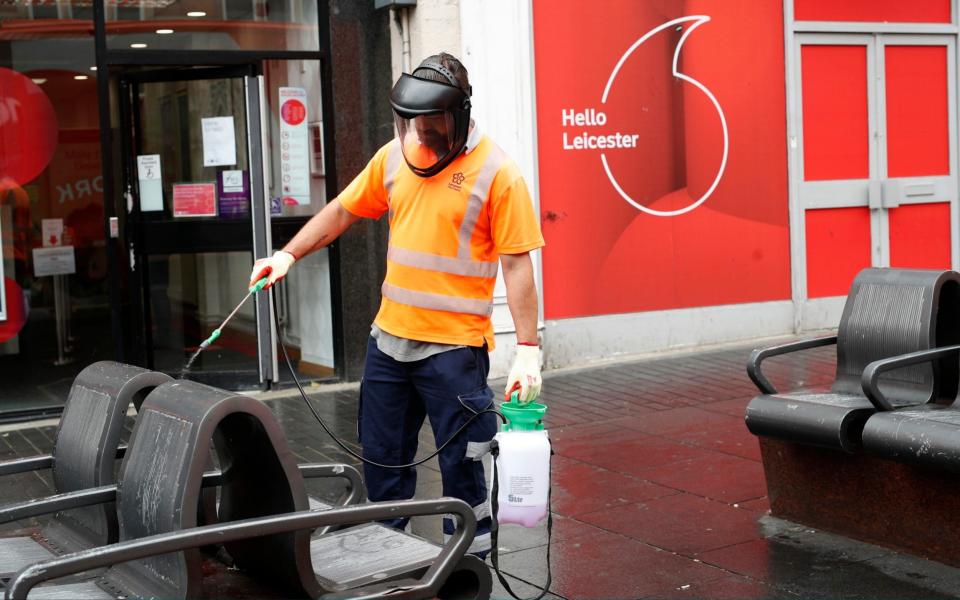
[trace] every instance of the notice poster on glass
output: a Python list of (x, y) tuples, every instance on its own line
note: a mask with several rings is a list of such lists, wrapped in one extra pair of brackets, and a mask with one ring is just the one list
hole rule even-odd
[(173, 185), (173, 217), (210, 217), (217, 216), (216, 197), (216, 186), (215, 182), (205, 183), (177, 184)]
[(201, 118), (201, 126), (204, 167), (216, 166), (232, 166), (236, 164), (236, 141), (233, 116)]
[(63, 219), (41, 219), (42, 247), (54, 247), (63, 245), (64, 224)]
[(283, 205), (308, 205), (310, 201), (310, 148), (306, 89), (293, 87), (280, 87), (279, 92), (281, 187)]
[(218, 173), (218, 213), (221, 218), (244, 218), (249, 216), (250, 196), (249, 178), (246, 170), (225, 170)]
[(55, 246), (57, 247), (35, 248), (32, 251), (34, 274), (35, 277), (41, 277), (55, 275), (63, 275), (74, 274), (76, 271), (75, 252), (73, 246)]
[(163, 205), (161, 167), (160, 155), (154, 154), (152, 155), (141, 155), (137, 156), (140, 208), (142, 212), (163, 211)]

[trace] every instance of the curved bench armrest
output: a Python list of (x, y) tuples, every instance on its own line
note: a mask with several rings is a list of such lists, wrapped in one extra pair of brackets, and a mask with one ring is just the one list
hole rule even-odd
[[(337, 463), (302, 463), (297, 465), (303, 478), (338, 477), (346, 480), (348, 487), (347, 492), (344, 497), (340, 499), (339, 504), (344, 506), (358, 503), (362, 498), (363, 485), (361, 475), (357, 469), (349, 465)], [(203, 473), (202, 487), (215, 487), (222, 484), (222, 472), (218, 470)]]
[(48, 514), (65, 510), (100, 504), (115, 501), (117, 485), (109, 485), (100, 487), (54, 495), (11, 505), (0, 508), (0, 524)]
[(333, 525), (358, 524), (391, 518), (451, 514), (456, 517), (456, 531), (443, 546), (438, 556), (420, 579), (380, 583), (353, 591), (352, 597), (375, 598), (396, 595), (397, 587), (402, 586), (407, 593), (425, 597), (434, 597), (470, 546), (476, 531), (476, 519), (471, 507), (459, 499), (442, 498), (438, 500), (411, 500), (372, 503), (320, 511), (303, 511), (210, 525), (155, 535), (48, 559), (25, 567), (13, 577), (7, 587), (6, 598), (12, 600), (25, 600), (31, 588), (42, 582), (129, 561), (198, 547)]
[(761, 364), (765, 359), (775, 356), (813, 348), (837, 344), (837, 335), (799, 341), (760, 350), (753, 350), (747, 365), (747, 372), (750, 378), (760, 391), (765, 394), (776, 394), (777, 390), (762, 373)]
[(879, 388), (879, 377), (882, 373), (900, 368), (931, 361), (943, 358), (960, 353), (960, 345), (956, 345), (919, 351), (898, 356), (875, 361), (867, 365), (861, 376), (861, 387), (866, 396), (878, 411), (890, 411), (896, 408), (883, 394)]
[(298, 465), (301, 475), (305, 478), (330, 477), (339, 477), (347, 480), (347, 493), (340, 499), (339, 504), (345, 506), (359, 503), (362, 499), (363, 487), (361, 473), (352, 465), (342, 464), (302, 463)]

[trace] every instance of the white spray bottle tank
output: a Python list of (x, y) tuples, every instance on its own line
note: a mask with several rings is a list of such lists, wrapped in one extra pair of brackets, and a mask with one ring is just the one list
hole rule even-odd
[(514, 392), (509, 401), (501, 404), (501, 410), (508, 421), (495, 436), (499, 447), (496, 463), (499, 482), (497, 519), (500, 524), (512, 523), (532, 528), (547, 516), (549, 498), (551, 446), (542, 419), (547, 409), (546, 405), (531, 402), (524, 404), (518, 402), (519, 392)]

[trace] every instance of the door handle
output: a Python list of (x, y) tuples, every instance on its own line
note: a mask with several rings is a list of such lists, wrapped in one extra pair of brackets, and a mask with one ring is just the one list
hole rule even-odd
[(936, 191), (935, 185), (932, 183), (925, 183), (923, 184), (912, 184), (903, 186), (903, 192), (904, 196), (909, 197), (931, 196), (935, 195)]
[(933, 182), (915, 183), (907, 183), (898, 179), (889, 179), (883, 181), (881, 195), (881, 206), (884, 208), (895, 208), (900, 206), (903, 201), (909, 198), (932, 196), (936, 195), (936, 186)]

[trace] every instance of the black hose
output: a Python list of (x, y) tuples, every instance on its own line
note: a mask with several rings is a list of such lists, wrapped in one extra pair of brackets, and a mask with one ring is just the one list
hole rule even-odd
[(423, 464), (436, 456), (471, 424), (474, 420), (487, 413), (496, 414), (505, 424), (508, 420), (502, 413), (494, 409), (488, 409), (476, 412), (445, 442), (437, 448), (435, 452), (424, 458), (415, 462), (401, 465), (387, 465), (365, 458), (348, 447), (331, 431), (313, 405), (302, 386), (296, 374), (283, 340), (278, 311), (272, 310), (280, 347), (283, 353), (286, 364), (303, 400), (310, 411), (324, 430), (334, 441), (341, 448), (351, 456), (367, 464), (381, 468), (394, 469), (408, 469)]

